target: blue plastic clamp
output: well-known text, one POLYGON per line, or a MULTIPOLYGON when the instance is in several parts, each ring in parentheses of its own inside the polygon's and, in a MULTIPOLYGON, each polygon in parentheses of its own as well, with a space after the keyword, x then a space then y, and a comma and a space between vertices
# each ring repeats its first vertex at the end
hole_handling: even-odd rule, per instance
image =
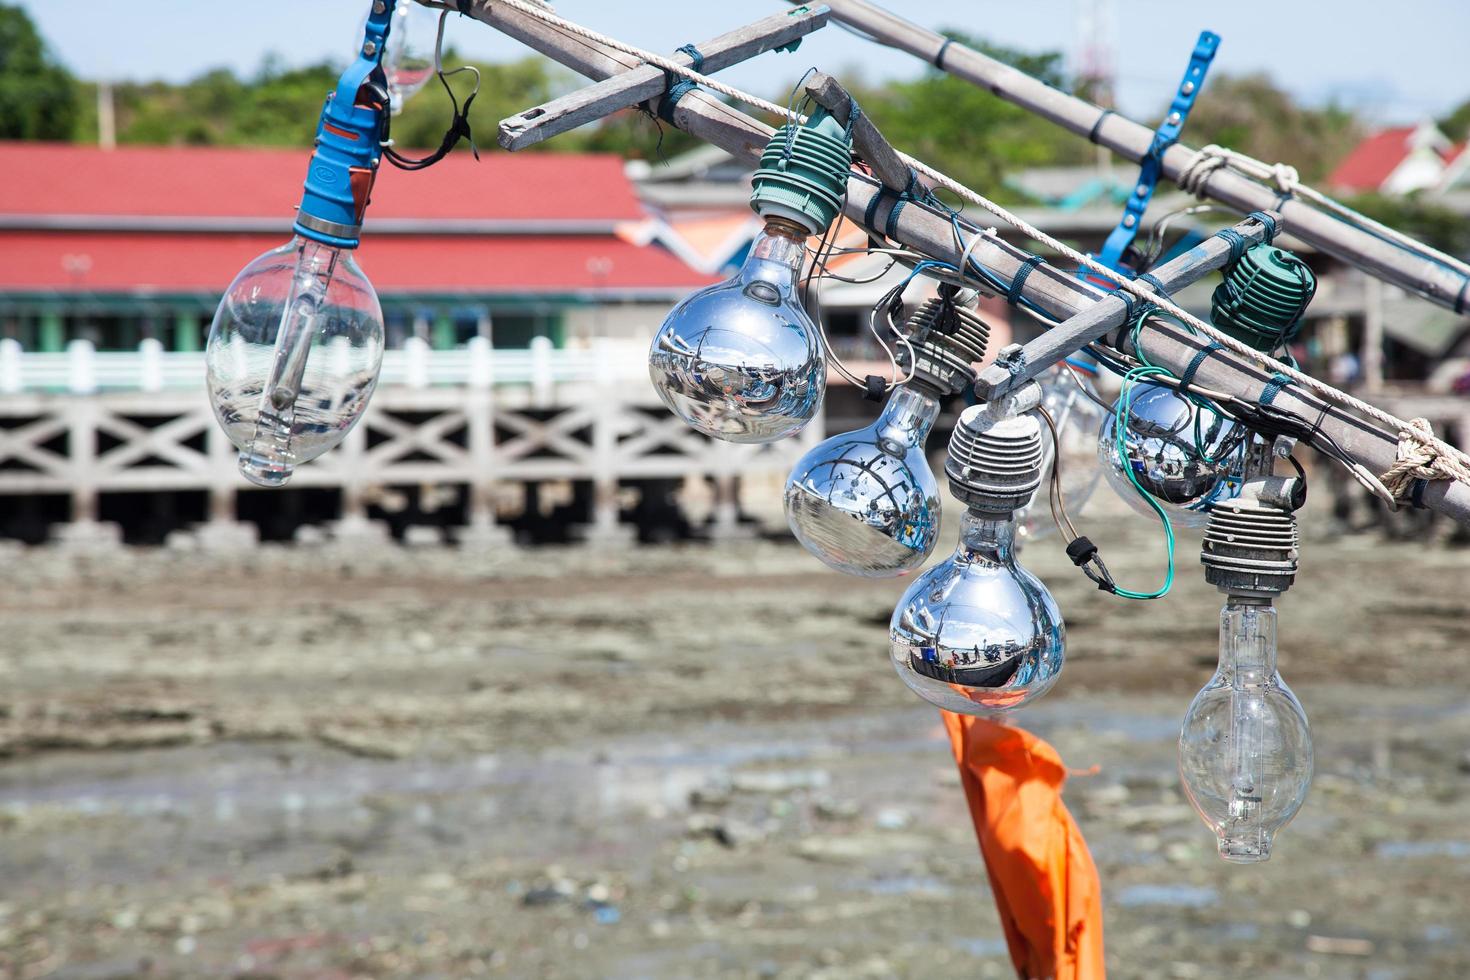
POLYGON ((1199 36, 1186 72, 1165 118, 1156 131, 1148 153, 1142 161, 1138 179, 1126 204, 1124 214, 1096 257, 1102 264, 1119 271, 1128 271, 1123 263, 1123 256, 1134 240, 1161 174, 1163 154, 1178 140, 1185 121, 1197 98, 1220 42, 1220 37, 1212 31, 1202 31, 1199 36))
POLYGON ((362 45, 355 60, 340 77, 335 91, 328 95, 323 108, 294 229, 296 233, 328 245, 351 249, 360 245, 359 232, 382 154, 381 142, 389 110, 386 88, 359 104, 366 83, 379 73, 397 0, 372 0, 362 45))

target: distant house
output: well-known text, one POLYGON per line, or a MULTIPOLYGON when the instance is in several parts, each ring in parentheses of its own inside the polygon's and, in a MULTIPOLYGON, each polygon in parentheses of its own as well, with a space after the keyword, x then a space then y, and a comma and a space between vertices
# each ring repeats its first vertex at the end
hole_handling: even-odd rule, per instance
MULTIPOLYGON (((111 151, 80 145, 0 142, 0 336, 14 337, 28 350, 59 351, 72 339, 88 339, 100 350, 132 350, 147 336, 179 351, 199 350, 218 299, 237 271, 258 254, 287 241, 309 154, 301 150, 126 146, 111 151)), ((489 336, 497 348, 523 348, 538 336, 558 346, 581 344, 594 335, 639 336, 652 334, 671 304, 712 277, 638 234, 648 217, 618 156, 592 154, 486 154, 480 162, 461 152, 418 174, 383 168, 374 190, 358 260, 380 294, 390 347, 418 335, 438 349, 456 347, 475 335, 489 336)))
POLYGON ((1328 186, 1336 192, 1349 194, 1373 192, 1396 197, 1418 191, 1437 191, 1467 180, 1465 144, 1455 144, 1430 120, 1417 125, 1393 127, 1373 133, 1352 150, 1327 179, 1328 186))

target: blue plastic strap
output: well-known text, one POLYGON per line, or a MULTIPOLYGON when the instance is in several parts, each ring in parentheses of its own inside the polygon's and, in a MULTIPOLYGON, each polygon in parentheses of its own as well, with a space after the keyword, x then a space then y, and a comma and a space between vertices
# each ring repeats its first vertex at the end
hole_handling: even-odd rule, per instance
POLYGON ((1045 261, 1041 255, 1030 255, 1023 261, 1013 279, 1007 292, 1007 302, 1012 306, 1017 306, 1020 301, 1024 284, 1033 269, 1045 261))
POLYGON ((1278 372, 1273 374, 1264 387, 1258 400, 1260 404, 1267 405, 1271 404, 1281 391, 1292 383, 1291 379, 1278 372))
MULTIPOLYGON (((1178 141, 1182 128, 1203 84, 1206 74, 1220 43, 1219 35, 1206 31, 1200 34, 1182 82, 1177 90, 1169 111, 1156 131, 1148 153, 1141 162, 1140 173, 1119 223, 1108 237, 1097 257, 1099 261, 1113 269, 1120 269, 1123 256, 1135 238, 1162 171, 1162 157, 1166 150, 1178 141)), ((1105 116, 1100 116, 1096 123, 1100 124, 1105 116)))
POLYGON ((675 49, 676 53, 683 53, 688 55, 691 60, 690 69, 696 72, 703 73, 704 56, 693 43, 683 45, 675 49))
POLYGON ((1201 365, 1216 352, 1226 348, 1216 342, 1212 342, 1196 354, 1179 377, 1179 388, 1181 392, 1187 390, 1191 385, 1195 375, 1201 365))
POLYGON ((342 248, 356 248, 360 241, 358 232, 381 158, 383 133, 388 114, 386 95, 379 104, 358 104, 360 90, 380 68, 397 0, 387 0, 371 8, 357 57, 339 78, 336 89, 328 96, 323 107, 294 232, 319 242, 342 248))

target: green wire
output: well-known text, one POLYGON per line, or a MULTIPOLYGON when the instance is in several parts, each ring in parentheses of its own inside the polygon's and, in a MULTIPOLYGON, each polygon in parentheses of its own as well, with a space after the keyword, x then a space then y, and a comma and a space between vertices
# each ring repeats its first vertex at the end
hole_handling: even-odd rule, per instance
MULTIPOLYGON (((1165 580, 1160 588, 1152 592, 1138 592, 1115 586, 1115 594, 1128 599, 1149 600, 1164 597, 1171 590, 1175 576, 1175 535, 1168 515, 1152 495, 1141 485, 1128 461, 1126 444, 1127 420, 1131 415, 1131 405, 1136 382, 1141 378, 1158 375, 1172 376, 1163 368, 1147 365, 1132 369, 1124 375, 1116 409, 1114 425, 1117 456, 1130 483, 1161 521, 1166 538, 1167 570, 1165 580)), ((1141 359, 1146 360, 1135 344, 1141 359)))

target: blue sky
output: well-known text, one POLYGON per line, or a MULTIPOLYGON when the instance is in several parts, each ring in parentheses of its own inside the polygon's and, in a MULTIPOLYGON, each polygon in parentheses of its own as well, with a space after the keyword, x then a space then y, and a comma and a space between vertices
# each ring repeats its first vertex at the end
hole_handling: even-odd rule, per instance
MULTIPOLYGON (((1407 121, 1444 112, 1470 96, 1470 78, 1463 49, 1470 32, 1470 3, 1465 0, 1400 0, 1388 6, 1376 0, 1248 0, 1212 5, 1165 0, 1113 0, 1121 109, 1145 118, 1159 110, 1183 69, 1198 30, 1209 28, 1224 36, 1216 67, 1233 73, 1266 70, 1300 98, 1314 103, 1336 99, 1378 121, 1407 121)), ((36 20, 55 53, 82 77, 180 80, 220 64, 251 72, 270 51, 292 64, 345 56, 369 0, 18 0, 36 20)), ((786 6, 778 0, 727 0, 721 3, 666 3, 659 0, 557 0, 557 13, 640 45, 664 51, 717 34, 786 6)), ((888 0, 888 6, 929 27, 956 26, 1023 49, 1077 52, 1079 0, 969 0, 888 0)), ((809 64, 840 72, 858 66, 871 78, 913 75, 921 67, 908 55, 878 48, 831 26, 808 39, 797 56, 769 55, 721 75, 734 83, 766 95, 787 87, 809 64)), ((477 22, 451 23, 451 43, 473 57, 501 61, 525 55, 525 49, 477 22)))

